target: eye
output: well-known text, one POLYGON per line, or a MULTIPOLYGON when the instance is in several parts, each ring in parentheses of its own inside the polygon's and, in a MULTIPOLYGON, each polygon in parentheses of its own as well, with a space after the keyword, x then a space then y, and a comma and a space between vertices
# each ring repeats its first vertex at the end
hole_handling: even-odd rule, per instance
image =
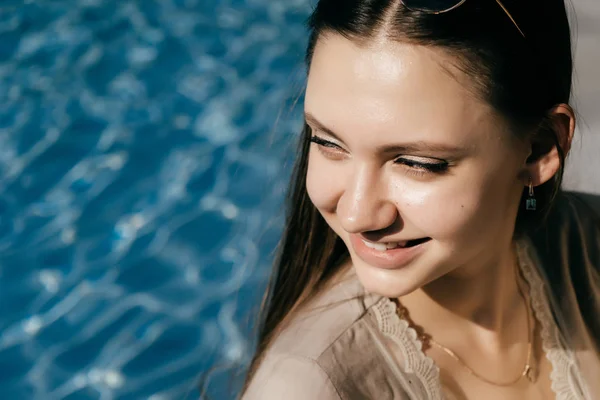
POLYGON ((312 137, 311 135, 310 141, 324 147, 330 148, 341 149, 339 146, 334 143, 329 141, 313 135, 312 137))
MULTIPOLYGON (((418 161, 412 158, 407 158, 406 156, 397 158, 394 160, 394 164, 402 165, 408 173, 418 177, 430 174, 442 174, 448 170, 449 165, 448 161, 440 160, 436 162, 430 162, 418 161)), ((315 143, 318 147, 319 151, 325 156, 329 158, 338 160, 344 158, 346 155, 346 151, 341 147, 335 143, 314 135, 310 137, 310 142, 315 143)))
POLYGON ((409 171, 415 175, 420 176, 431 173, 436 174, 442 174, 448 170, 449 164, 447 161, 433 162, 423 162, 417 161, 413 159, 403 157, 399 157, 393 163, 398 164, 405 166, 409 171))
POLYGON ((346 154, 345 150, 338 145, 330 141, 321 138, 317 136, 313 135, 310 139, 311 142, 317 144, 319 151, 325 156, 332 159, 338 160, 343 158, 346 154))

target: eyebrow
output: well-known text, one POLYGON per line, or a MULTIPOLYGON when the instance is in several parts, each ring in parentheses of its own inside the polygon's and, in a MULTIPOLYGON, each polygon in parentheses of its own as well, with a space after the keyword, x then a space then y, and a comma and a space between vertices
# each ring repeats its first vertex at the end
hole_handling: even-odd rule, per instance
MULTIPOLYGON (((377 151, 381 153, 404 152, 425 152, 451 154, 464 154, 467 150, 464 148, 446 144, 423 141, 414 141, 416 142, 378 146, 377 151)), ((335 132, 328 128, 319 121, 310 113, 306 111, 305 115, 305 119, 308 124, 332 137, 343 144, 344 142, 335 132)))

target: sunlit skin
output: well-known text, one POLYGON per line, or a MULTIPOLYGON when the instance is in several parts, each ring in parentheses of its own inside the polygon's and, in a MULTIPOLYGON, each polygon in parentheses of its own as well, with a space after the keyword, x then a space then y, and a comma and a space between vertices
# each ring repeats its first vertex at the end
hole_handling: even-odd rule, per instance
MULTIPOLYGON (((521 195, 530 178, 536 186, 550 179, 559 167, 557 151, 552 151, 534 163, 526 163, 532 147, 527 140, 518 139, 503 118, 482 100, 476 97, 466 77, 452 67, 452 59, 439 50, 381 40, 360 46, 345 38, 332 34, 320 38, 316 46, 309 74, 305 102, 306 119, 313 133, 307 177, 307 192, 312 202, 349 249, 352 267, 366 290, 391 298, 399 298, 410 311, 414 320, 431 334, 469 358, 469 347, 481 360, 482 352, 495 362, 483 371, 501 378, 510 378, 524 361, 527 336, 525 307, 516 287, 513 231, 521 195), (352 235, 378 243, 421 238, 431 238, 412 262, 399 269, 383 269, 369 264, 356 255, 350 240, 352 235)), ((575 127, 571 109, 562 106, 555 109, 567 150, 575 127)))

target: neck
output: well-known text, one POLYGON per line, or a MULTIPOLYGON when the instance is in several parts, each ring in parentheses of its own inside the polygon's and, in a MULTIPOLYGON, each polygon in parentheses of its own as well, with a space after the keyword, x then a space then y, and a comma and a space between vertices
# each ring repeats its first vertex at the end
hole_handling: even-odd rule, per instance
POLYGON ((500 336, 513 319, 523 302, 518 290, 516 271, 516 255, 511 242, 497 253, 486 257, 480 257, 468 266, 462 267, 441 277, 406 296, 400 298, 400 302, 408 309, 415 323, 422 326, 435 337, 438 332, 446 332, 453 327, 460 330, 484 330, 500 336))

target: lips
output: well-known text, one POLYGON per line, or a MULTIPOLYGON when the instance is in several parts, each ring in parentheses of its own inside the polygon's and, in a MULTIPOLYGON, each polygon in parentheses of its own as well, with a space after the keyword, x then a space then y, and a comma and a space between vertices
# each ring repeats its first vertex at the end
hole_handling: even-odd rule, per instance
POLYGON ((394 242, 376 243, 364 240, 363 239, 364 244, 368 247, 376 250, 383 251, 390 250, 398 247, 403 248, 412 247, 425 242, 431 238, 419 238, 421 239, 416 239, 394 242))
POLYGON ((367 263, 378 268, 393 269, 401 268, 407 265, 423 252, 431 238, 428 237, 395 242, 382 242, 376 243, 363 240, 359 235, 351 235, 350 239, 353 249, 358 257, 367 263))

